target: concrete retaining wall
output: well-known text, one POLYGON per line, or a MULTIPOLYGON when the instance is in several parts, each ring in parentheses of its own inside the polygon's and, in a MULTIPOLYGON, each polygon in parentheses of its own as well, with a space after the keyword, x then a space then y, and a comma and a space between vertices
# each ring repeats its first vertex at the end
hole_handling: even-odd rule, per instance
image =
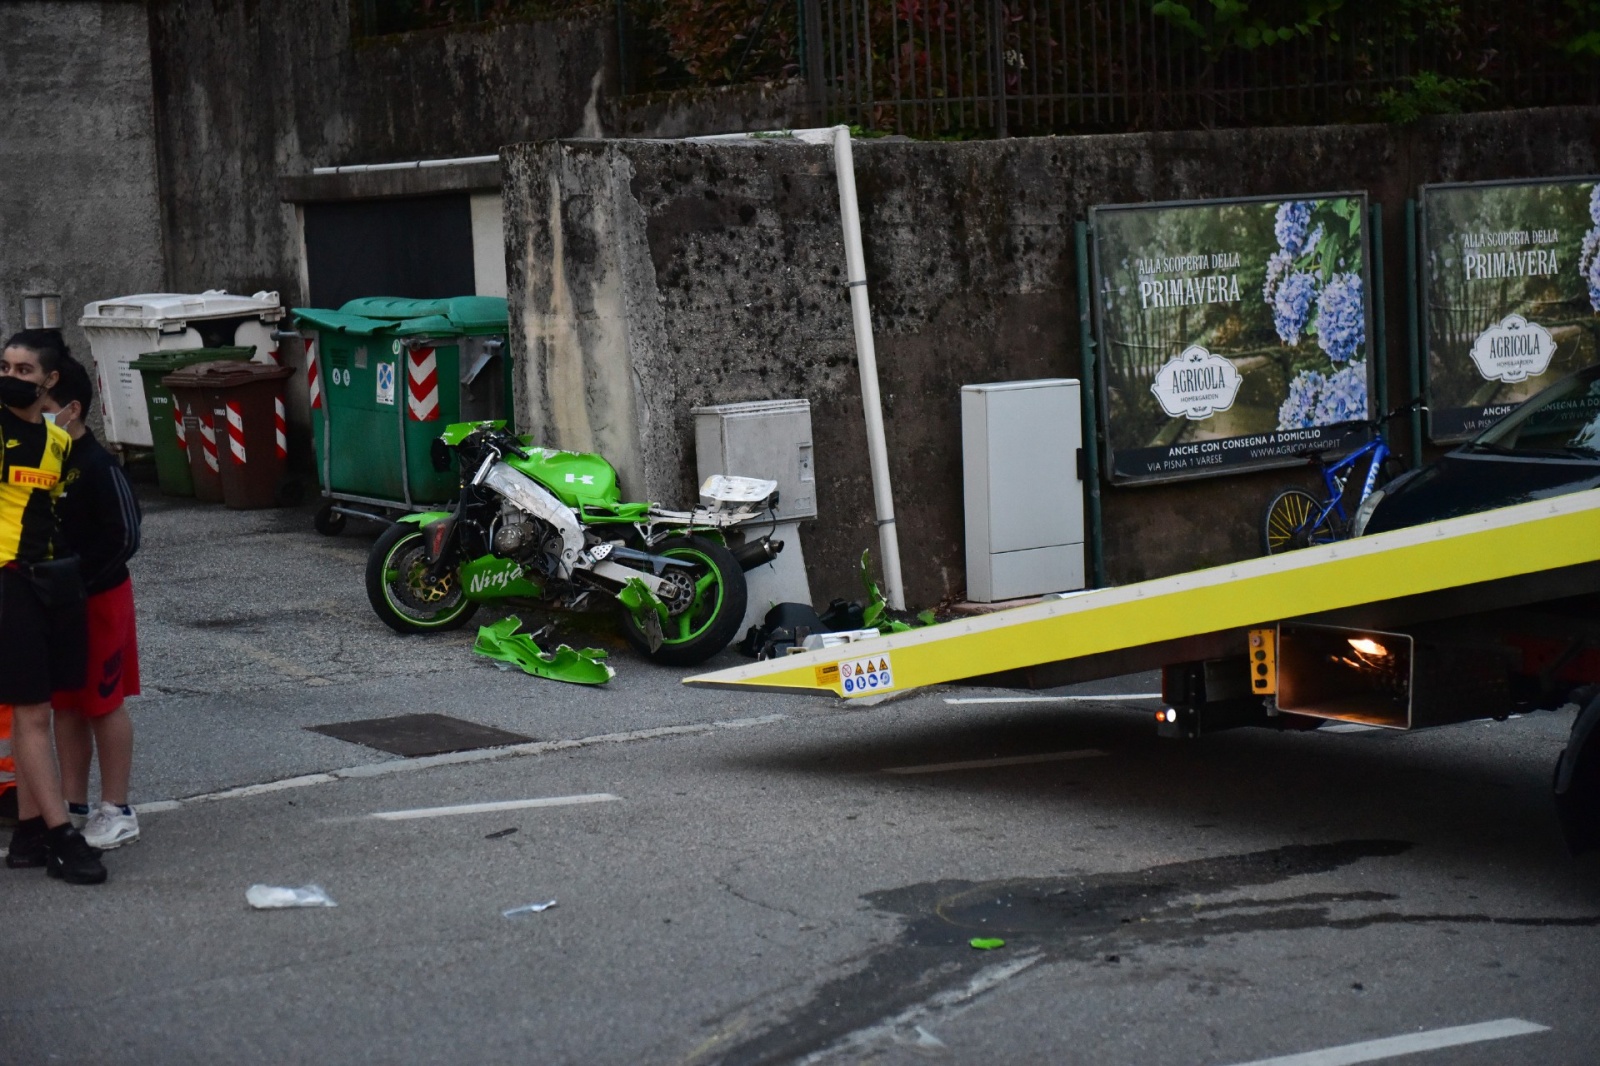
POLYGON ((506 142, 599 133, 615 38, 610 16, 353 40, 348 0, 290 0, 266 5, 250 0, 160 0, 152 5, 150 42, 156 90, 168 283, 180 292, 218 286, 242 292, 277 288, 291 304, 303 298, 294 206, 280 201, 280 177, 308 174, 313 167, 494 154, 506 142))
POLYGON ((143 4, 123 2, 60 3, 31 1, 0 4, 0 81, 6 88, 0 111, 0 335, 23 329, 23 296, 37 293, 60 294, 65 335, 75 352, 87 360, 88 346, 76 324, 85 301, 162 288, 161 248, 146 13, 143 4))
MULTIPOLYGON (((693 493, 691 406, 706 403, 803 396, 813 402, 821 517, 804 532, 816 598, 858 594, 854 558, 876 541, 847 300, 835 181, 829 149, 775 142, 705 145, 643 141, 568 141, 516 145, 503 150, 509 286, 517 354, 524 360, 518 400, 551 445, 602 450, 618 464, 629 495, 683 502, 693 493)), ((1389 378, 1396 403, 1406 391, 1402 204, 1421 182, 1595 173, 1600 109, 1555 109, 1442 118, 1411 127, 1348 126, 936 143, 883 140, 857 143, 856 164, 908 600, 925 606, 964 589, 958 393, 962 384, 1080 373, 1072 226, 1093 204, 1364 189, 1385 208, 1389 378)), ((1256 555, 1258 515, 1275 488, 1296 475, 1280 471, 1161 486, 1105 489, 1105 549, 1109 580, 1120 583, 1256 555)))

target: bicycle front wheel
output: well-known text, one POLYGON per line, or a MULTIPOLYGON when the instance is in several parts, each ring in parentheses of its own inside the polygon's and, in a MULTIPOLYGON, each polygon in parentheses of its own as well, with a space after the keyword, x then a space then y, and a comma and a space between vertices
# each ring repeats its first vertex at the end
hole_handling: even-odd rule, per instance
POLYGON ((1340 540, 1341 534, 1330 514, 1324 514, 1324 505, 1308 492, 1298 489, 1288 489, 1279 493, 1266 508, 1262 521, 1262 548, 1265 554, 1272 554, 1340 540))

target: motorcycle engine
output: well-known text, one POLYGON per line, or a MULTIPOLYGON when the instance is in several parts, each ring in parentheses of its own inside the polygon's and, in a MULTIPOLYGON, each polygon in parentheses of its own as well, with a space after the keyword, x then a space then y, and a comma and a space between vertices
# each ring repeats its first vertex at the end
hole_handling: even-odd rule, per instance
POLYGON ((493 533, 492 548, 496 555, 514 560, 548 575, 553 572, 561 547, 560 534, 546 523, 515 508, 507 507, 502 513, 493 533))

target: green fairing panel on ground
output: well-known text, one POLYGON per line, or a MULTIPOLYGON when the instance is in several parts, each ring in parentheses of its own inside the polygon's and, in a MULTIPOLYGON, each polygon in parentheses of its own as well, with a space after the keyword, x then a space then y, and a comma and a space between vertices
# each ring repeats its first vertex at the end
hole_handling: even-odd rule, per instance
POLYGON ((566 645, 559 646, 554 652, 546 653, 534 642, 529 634, 516 632, 523 626, 518 616, 510 616, 493 624, 480 627, 473 648, 475 653, 520 669, 530 675, 574 684, 603 685, 615 676, 615 670, 606 663, 607 653, 600 649, 589 648, 576 650, 566 645))

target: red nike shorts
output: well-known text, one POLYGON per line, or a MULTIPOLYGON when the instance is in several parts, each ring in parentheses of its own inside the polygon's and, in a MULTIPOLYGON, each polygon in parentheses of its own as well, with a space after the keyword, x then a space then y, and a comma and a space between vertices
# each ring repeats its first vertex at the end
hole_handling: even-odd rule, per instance
POLYGON ((89 718, 101 717, 117 709, 127 697, 140 695, 140 680, 132 583, 130 579, 109 590, 89 596, 86 603, 87 625, 87 682, 79 689, 53 691, 51 701, 55 710, 75 712, 89 718))

